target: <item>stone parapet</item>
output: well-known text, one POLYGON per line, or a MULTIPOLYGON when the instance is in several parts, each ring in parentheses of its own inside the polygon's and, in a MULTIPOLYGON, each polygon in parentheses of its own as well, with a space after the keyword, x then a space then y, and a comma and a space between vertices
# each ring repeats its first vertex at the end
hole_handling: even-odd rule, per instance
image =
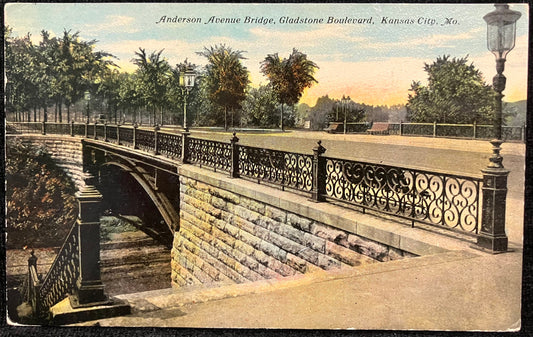
MULTIPOLYGON (((360 236, 348 228, 356 228, 356 224, 349 221, 333 226, 332 221, 324 222, 310 216, 304 205, 288 204, 287 200, 278 196, 287 193, 266 187, 271 193, 259 194, 258 185, 247 182, 232 180, 226 182, 226 177, 188 166, 180 166, 180 230, 175 233, 172 255, 172 283, 174 287, 218 282, 222 281, 240 283, 298 275, 319 269, 329 269, 363 265, 414 256, 418 253, 406 251, 397 245, 393 246, 360 236)), ((322 214, 320 218, 326 218, 329 214, 322 214)))

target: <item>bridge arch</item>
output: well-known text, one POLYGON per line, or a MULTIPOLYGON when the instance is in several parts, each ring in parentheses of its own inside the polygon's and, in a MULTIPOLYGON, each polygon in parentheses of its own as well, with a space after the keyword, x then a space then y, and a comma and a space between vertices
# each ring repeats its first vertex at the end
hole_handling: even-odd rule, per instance
POLYGON ((179 178, 176 174, 172 174, 112 152, 100 149, 90 148, 90 155, 83 158, 91 158, 84 161, 89 171, 93 171, 98 178, 97 187, 104 196, 104 207, 113 211, 114 215, 121 216, 125 214, 135 215, 143 220, 143 231, 166 244, 171 244, 175 231, 179 231, 179 190, 178 186, 179 178))

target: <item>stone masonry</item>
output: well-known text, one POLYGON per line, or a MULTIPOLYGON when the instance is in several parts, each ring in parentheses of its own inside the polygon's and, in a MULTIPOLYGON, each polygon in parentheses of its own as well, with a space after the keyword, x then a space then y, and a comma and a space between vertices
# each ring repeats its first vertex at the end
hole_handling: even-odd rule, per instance
POLYGON ((273 206, 181 175, 180 180, 180 231, 176 232, 172 252, 172 286, 177 287, 187 285, 220 282, 240 283, 295 275, 315 270, 347 267, 397 259, 413 255, 403 251, 321 223, 273 206))
POLYGON ((83 174, 82 145, 79 138, 70 138, 59 136, 46 136, 38 135, 36 136, 27 135, 18 138, 25 144, 29 144, 35 146, 40 146, 45 147, 46 151, 71 180, 78 191, 84 186, 83 174))

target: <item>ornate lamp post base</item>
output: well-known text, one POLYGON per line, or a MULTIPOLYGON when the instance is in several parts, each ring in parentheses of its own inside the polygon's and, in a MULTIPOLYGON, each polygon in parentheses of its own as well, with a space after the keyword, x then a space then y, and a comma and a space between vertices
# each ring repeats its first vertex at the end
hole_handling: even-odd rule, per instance
MULTIPOLYGON (((477 245, 481 248, 489 250, 495 253, 508 251, 508 239, 505 230, 506 202, 507 188, 507 180, 509 171, 504 168, 502 164, 502 159, 498 152, 498 156, 493 155, 491 159, 491 163, 486 169, 482 170, 483 176, 483 181, 482 220, 481 229, 477 239, 477 245)), ((496 142, 501 144, 501 140, 496 142)), ((494 144, 495 140, 490 142, 494 144)))

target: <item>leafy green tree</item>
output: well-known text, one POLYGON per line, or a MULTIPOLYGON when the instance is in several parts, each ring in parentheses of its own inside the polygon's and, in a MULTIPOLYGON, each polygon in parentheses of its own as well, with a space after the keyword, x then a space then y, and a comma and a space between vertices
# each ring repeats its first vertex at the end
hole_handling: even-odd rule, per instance
POLYGON ((275 127, 277 123, 276 115, 273 113, 278 110, 277 108, 278 104, 275 95, 270 86, 261 85, 257 88, 248 87, 247 95, 242 105, 245 122, 248 125, 263 127, 275 127))
POLYGON ((5 38, 5 78, 7 79, 6 88, 6 112, 14 112, 16 120, 24 120, 23 112, 27 111, 35 103, 31 98, 35 96, 36 86, 31 75, 33 70, 32 66, 35 62, 34 58, 35 54, 35 48, 32 43, 29 34, 21 38, 15 38, 11 37, 11 29, 6 27, 4 38, 5 38))
POLYGON ((464 123, 490 123, 494 114, 494 93, 490 86, 484 82, 481 72, 472 64, 468 64, 467 57, 461 58, 452 58, 448 55, 444 55, 431 64, 425 64, 424 69, 428 75, 428 85, 424 86, 419 82, 413 82, 408 96, 407 111, 408 119, 412 122, 464 123))
POLYGON ((246 96, 246 89, 249 82, 249 72, 246 67, 242 64, 241 60, 245 58, 242 55, 244 51, 234 50, 224 45, 216 46, 204 47, 204 51, 197 53, 207 58, 208 62, 205 75, 203 79, 205 92, 209 100, 216 105, 223 108, 224 112, 224 129, 228 130, 228 123, 227 114, 228 110, 233 110, 241 108, 241 104, 246 96))
POLYGON ((284 119, 283 115, 284 109, 284 105, 294 106, 298 102, 302 95, 305 88, 310 88, 315 83, 319 83, 313 76, 318 66, 312 61, 307 59, 307 55, 302 53, 294 48, 289 58, 281 59, 277 53, 267 55, 265 59, 261 62, 261 71, 268 79, 272 88, 276 95, 279 103, 281 104, 281 109, 280 128, 284 130, 284 119))
POLYGON ((183 124, 183 108, 186 101, 187 107, 187 125, 191 125, 195 118, 198 109, 199 101, 199 90, 198 85, 195 84, 187 93, 183 87, 181 87, 179 82, 180 74, 188 69, 193 69, 196 73, 197 76, 194 82, 199 82, 199 78, 203 75, 198 66, 189 62, 186 58, 184 61, 176 65, 171 71, 168 81, 166 95, 167 96, 166 101, 168 105, 168 109, 173 112, 171 116, 172 122, 174 124, 183 124), (185 100, 185 95, 187 96, 185 100))
POLYGON ((76 200, 74 196, 75 189, 72 183, 66 176, 62 170, 56 166, 51 158, 43 149, 25 144, 15 139, 8 139, 6 143, 6 161, 5 165, 6 191, 6 219, 8 239, 7 248, 21 248, 22 246, 43 247, 57 246, 61 244, 76 218, 77 210, 76 200))
POLYGON ((139 76, 140 82, 138 89, 140 89, 144 101, 152 108, 153 118, 153 123, 156 124, 156 112, 158 108, 160 111, 160 123, 163 124, 163 108, 165 104, 166 92, 167 85, 170 74, 171 68, 167 61, 161 57, 163 50, 156 52, 152 52, 149 56, 143 48, 139 48, 139 52, 135 52, 136 58, 133 59, 133 63, 138 67, 137 71, 139 76))

